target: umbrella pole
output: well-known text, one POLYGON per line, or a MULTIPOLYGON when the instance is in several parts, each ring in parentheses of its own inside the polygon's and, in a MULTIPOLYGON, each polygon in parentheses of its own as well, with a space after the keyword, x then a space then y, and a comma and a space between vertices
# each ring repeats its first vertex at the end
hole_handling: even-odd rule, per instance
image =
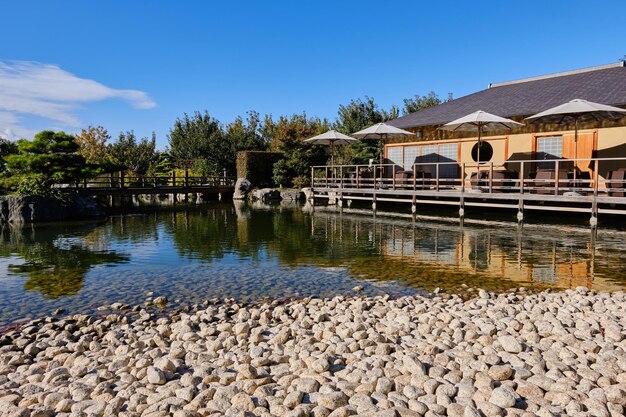
POLYGON ((481 139, 481 135, 482 125, 478 124, 478 136, 477 157, 477 188, 480 189, 480 157, 481 139))
POLYGON ((380 173, 381 181, 381 185, 384 171, 383 164, 384 142, 384 135, 381 135, 381 138, 379 146, 380 146, 379 155, 380 173))
POLYGON ((576 116, 575 119, 575 138, 574 157, 573 178, 574 184, 572 185, 576 186, 576 179, 578 163, 577 158, 578 137, 578 116, 576 116))

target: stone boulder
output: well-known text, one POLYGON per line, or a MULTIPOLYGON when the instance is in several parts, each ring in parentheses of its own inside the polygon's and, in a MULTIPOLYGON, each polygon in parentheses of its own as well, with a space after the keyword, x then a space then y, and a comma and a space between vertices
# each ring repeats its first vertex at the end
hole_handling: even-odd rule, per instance
POLYGON ((281 193, 277 190, 270 188, 265 188, 261 189, 256 189, 252 191, 252 200, 255 201, 267 202, 274 201, 279 201, 281 198, 281 193))
POLYGON ((303 192, 299 190, 283 190, 279 193, 283 201, 291 201, 298 202, 304 200, 305 196, 304 192, 303 192))
POLYGON ((47 197, 35 196, 4 196, 0 197, 0 223, 10 223, 15 224, 45 222, 76 220, 101 219, 106 218, 106 213, 102 207, 93 199, 89 197, 78 195, 68 195, 66 199, 62 200, 47 197))
POLYGON ((233 197, 234 200, 245 200, 252 189, 252 185, 250 181, 244 178, 238 178, 236 182, 233 197))
POLYGON ((311 187, 306 187, 301 190, 304 195, 305 199, 308 201, 313 199, 314 197, 314 193, 311 187))

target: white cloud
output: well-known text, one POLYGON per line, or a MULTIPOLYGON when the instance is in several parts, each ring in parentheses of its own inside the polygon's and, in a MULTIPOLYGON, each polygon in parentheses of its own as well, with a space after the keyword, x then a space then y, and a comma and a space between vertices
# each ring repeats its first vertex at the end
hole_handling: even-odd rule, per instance
POLYGON ((21 126, 21 116, 38 116, 61 124, 70 127, 80 127, 80 121, 74 112, 84 103, 113 99, 121 99, 127 101, 134 107, 140 109, 147 109, 155 107, 156 103, 144 92, 136 90, 113 89, 93 80, 81 78, 62 69, 58 66, 54 65, 23 61, 0 61, 0 135, 6 135, 12 138, 29 130, 21 126))

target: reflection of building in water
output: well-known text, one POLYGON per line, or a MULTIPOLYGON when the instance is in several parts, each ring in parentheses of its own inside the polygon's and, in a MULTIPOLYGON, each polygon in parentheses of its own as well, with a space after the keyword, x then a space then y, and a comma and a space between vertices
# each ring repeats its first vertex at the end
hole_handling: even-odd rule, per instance
MULTIPOLYGON (((621 288, 620 282, 611 281, 616 277, 599 275, 595 270, 596 246, 589 236, 582 234, 573 237, 562 233, 549 236, 545 232, 541 234, 505 227, 462 227, 452 224, 419 222, 413 223, 392 219, 326 214, 315 214, 313 227, 321 228, 327 238, 343 240, 340 236, 353 235, 356 243, 362 238, 375 246, 384 258, 411 264, 429 264, 438 270, 444 269, 455 272, 469 273, 492 278, 511 280, 520 284, 534 283, 563 288, 572 288, 583 285, 600 289, 612 289, 621 288)), ((624 254, 620 252, 612 264, 624 264, 624 254)))

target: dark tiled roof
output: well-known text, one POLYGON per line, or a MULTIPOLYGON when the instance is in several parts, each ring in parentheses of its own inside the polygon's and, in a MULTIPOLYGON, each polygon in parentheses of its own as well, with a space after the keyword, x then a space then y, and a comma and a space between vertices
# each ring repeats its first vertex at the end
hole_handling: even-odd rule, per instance
POLYGON ((531 79, 495 84, 490 88, 426 109, 403 116, 387 123, 400 128, 407 128, 423 126, 441 125, 476 111, 481 110, 504 117, 528 116, 577 98, 604 104, 619 106, 626 106, 626 67, 618 64, 593 69, 569 72, 531 79))

